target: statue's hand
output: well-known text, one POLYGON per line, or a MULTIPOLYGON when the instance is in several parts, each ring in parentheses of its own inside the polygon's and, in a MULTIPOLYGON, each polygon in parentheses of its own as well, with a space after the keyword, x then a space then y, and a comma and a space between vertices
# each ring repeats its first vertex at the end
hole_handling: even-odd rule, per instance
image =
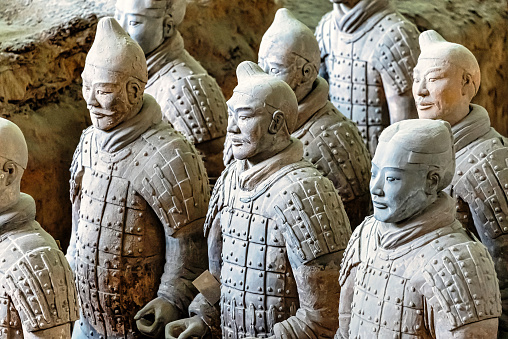
POLYGON ((135 315, 134 320, 136 320, 136 324, 139 331, 145 335, 150 337, 157 338, 161 337, 163 333, 166 324, 178 318, 180 314, 179 310, 172 304, 159 296, 151 301, 146 305, 135 315))
POLYGON ((165 334, 165 339, 184 339, 197 337, 198 338, 202 338, 206 333, 208 328, 204 321, 197 315, 190 318, 182 319, 174 321, 166 325, 165 334))

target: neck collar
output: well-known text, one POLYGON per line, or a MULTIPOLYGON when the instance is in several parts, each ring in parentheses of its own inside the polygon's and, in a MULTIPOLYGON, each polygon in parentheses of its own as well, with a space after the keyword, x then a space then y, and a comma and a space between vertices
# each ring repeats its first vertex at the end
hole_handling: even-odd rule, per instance
POLYGON ((459 151, 477 139, 486 134, 491 130, 490 119, 487 111, 482 106, 471 104, 470 107, 470 112, 460 121, 451 128, 454 138, 455 153, 459 151))
POLYGON ((166 40, 155 50, 146 56, 147 62, 148 72, 148 76, 149 80, 146 86, 149 87, 152 83, 149 79, 152 79, 154 75, 166 65, 176 59, 184 50, 184 42, 183 38, 180 33, 181 32, 176 31, 174 35, 166 40))

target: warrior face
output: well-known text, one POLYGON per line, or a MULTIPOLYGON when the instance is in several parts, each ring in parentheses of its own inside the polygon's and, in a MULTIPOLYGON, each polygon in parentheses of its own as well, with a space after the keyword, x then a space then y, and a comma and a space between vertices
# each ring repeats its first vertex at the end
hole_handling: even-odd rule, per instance
POLYGON ((389 223, 397 223, 408 219, 427 207, 435 198, 439 177, 433 176, 434 172, 430 170, 430 166, 426 164, 413 164, 408 162, 411 157, 411 152, 404 148, 407 145, 401 145, 400 140, 391 140, 388 142, 380 142, 372 162, 372 171, 370 185, 370 189, 374 210, 374 216, 377 220, 389 223))
POLYGON ((86 64, 82 74, 83 84, 83 96, 89 109, 92 122, 95 128, 106 131, 110 130, 139 112, 142 95, 142 90, 137 81, 122 73, 110 71, 88 64, 86 64))
POLYGON ((171 16, 165 14, 165 8, 161 9, 157 9, 147 8, 143 1, 127 0, 118 0, 116 4, 115 18, 126 32, 140 45, 145 55, 151 52, 161 45, 171 30, 172 26, 171 16))
POLYGON ((0 213, 6 210, 18 201, 20 194, 20 180, 27 165, 28 157, 28 153, 26 141, 20 129, 15 124, 8 120, 0 118, 0 207, 0 213))
POLYGON ((258 61, 259 66, 268 74, 272 75, 288 84, 294 92, 297 88, 303 81, 303 65, 307 63, 304 59, 291 53, 284 55, 284 53, 277 53, 274 51, 260 50, 258 61))
POLYGON ((441 119, 449 122, 452 126, 461 120, 469 111, 469 106, 470 98, 466 89, 469 84, 470 78, 468 78, 465 70, 453 64, 440 59, 420 59, 417 64, 414 70, 413 94, 418 112, 419 118, 430 119, 441 119))
POLYGON ((273 154, 277 133, 285 122, 283 113, 266 105, 258 99, 250 95, 239 92, 235 92, 228 102, 228 137, 230 138, 234 157, 239 160, 248 160, 253 164, 258 163, 272 156, 273 154))

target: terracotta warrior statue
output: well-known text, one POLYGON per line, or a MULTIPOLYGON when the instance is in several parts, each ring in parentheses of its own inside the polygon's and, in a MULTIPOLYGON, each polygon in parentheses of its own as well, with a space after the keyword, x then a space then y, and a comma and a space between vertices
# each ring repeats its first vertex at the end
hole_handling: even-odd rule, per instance
POLYGON ((208 181, 203 163, 193 145, 162 119, 161 109, 152 96, 143 93, 145 84, 148 79, 144 53, 137 43, 130 38, 113 18, 104 18, 99 22, 95 41, 87 56, 83 74, 83 95, 89 109, 93 125, 84 131, 75 153, 71 170, 71 198, 73 205, 73 232, 68 257, 74 270, 81 307, 81 318, 73 333, 73 338, 130 338, 160 337, 167 322, 187 316, 187 308, 197 292, 191 283, 206 267, 206 246, 202 231, 209 199, 208 181))
POLYGON ((184 134, 204 156, 205 166, 212 182, 219 176, 224 167, 222 161, 222 152, 226 134, 227 120, 227 109, 225 100, 221 90, 217 83, 197 61, 184 49, 184 41, 178 29, 184 18, 186 7, 186 0, 117 0, 115 16, 122 27, 142 48, 146 56, 148 67, 148 81, 146 85, 146 93, 152 95, 161 106, 164 118, 170 122, 176 130, 184 134))
POLYGON ((66 259, 53 238, 35 220, 36 208, 34 199, 30 196, 20 192, 20 182, 28 161, 28 153, 26 141, 20 129, 13 123, 0 117, 0 339, 26 339, 30 338, 53 339, 70 339, 72 323, 78 318, 78 304, 72 272, 66 259))
POLYGON ((166 338, 186 338, 202 336, 208 328, 214 329, 220 320, 223 338, 332 338, 338 326, 336 314, 340 292, 336 287, 342 254, 350 235, 350 226, 341 202, 330 180, 324 177, 307 161, 303 159, 303 144, 289 134, 296 124, 298 107, 296 98, 291 88, 283 81, 265 73, 259 66, 251 62, 242 62, 237 69, 238 85, 228 103, 229 111, 228 136, 231 140, 236 161, 227 167, 214 188, 205 226, 209 255, 209 266, 216 288, 203 288, 190 306, 189 313, 193 317, 173 322, 166 326, 166 338))
POLYGON ((501 309, 500 294, 493 262, 486 248, 466 231, 455 217, 454 199, 442 191, 452 180, 455 162, 451 130, 448 122, 428 120, 407 120, 391 125, 380 135, 379 144, 372 162, 372 176, 370 187, 375 214, 369 217, 354 231, 345 253, 340 275, 341 296, 339 312, 339 328, 336 338, 495 338, 501 309))
POLYGON ((417 28, 391 6, 389 0, 332 0, 334 9, 323 17, 316 30, 316 36, 320 46, 322 63, 320 73, 330 84, 329 96, 332 103, 343 113, 357 124, 363 138, 373 155, 379 135, 383 129, 392 123, 405 119, 417 117, 414 101, 411 94, 412 72, 419 52, 417 28))
POLYGON ((449 122, 452 127, 456 154, 456 169, 454 177, 447 190, 457 201, 457 218, 464 226, 477 235, 488 249, 494 260, 501 291, 503 314, 500 320, 500 337, 508 337, 508 178, 507 174, 508 141, 490 126, 490 120, 487 112, 483 107, 470 103, 480 87, 480 70, 477 60, 469 50, 461 45, 447 42, 436 31, 425 31, 420 38, 421 54, 414 72, 413 92, 420 118, 441 119, 449 122))
MULTIPOLYGON (((283 8, 277 12, 273 23, 263 36, 260 47, 258 63, 264 71, 284 81, 293 89, 298 101, 298 116, 292 136, 303 142, 304 148, 304 158, 312 163, 334 184, 340 195, 352 227, 359 225, 369 213, 370 197, 368 186, 370 171, 370 155, 362 140, 357 127, 328 101, 328 83, 318 75, 320 60, 319 46, 311 30, 299 21, 287 9, 283 8)), ((225 155, 233 153, 228 139, 225 150, 225 155)))

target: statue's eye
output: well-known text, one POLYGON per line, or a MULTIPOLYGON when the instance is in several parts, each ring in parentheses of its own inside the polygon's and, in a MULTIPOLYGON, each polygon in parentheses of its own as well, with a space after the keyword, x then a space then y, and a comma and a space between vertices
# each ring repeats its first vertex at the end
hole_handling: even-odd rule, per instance
POLYGON ((279 73, 279 69, 274 67, 270 68, 270 73, 273 74, 277 74, 279 73))
POLYGON ((386 176, 386 181, 392 182, 398 180, 397 178, 388 176, 387 178, 386 176))
POLYGON ((136 26, 140 24, 142 22, 132 20, 130 22, 129 20, 129 25, 132 26, 136 26))

